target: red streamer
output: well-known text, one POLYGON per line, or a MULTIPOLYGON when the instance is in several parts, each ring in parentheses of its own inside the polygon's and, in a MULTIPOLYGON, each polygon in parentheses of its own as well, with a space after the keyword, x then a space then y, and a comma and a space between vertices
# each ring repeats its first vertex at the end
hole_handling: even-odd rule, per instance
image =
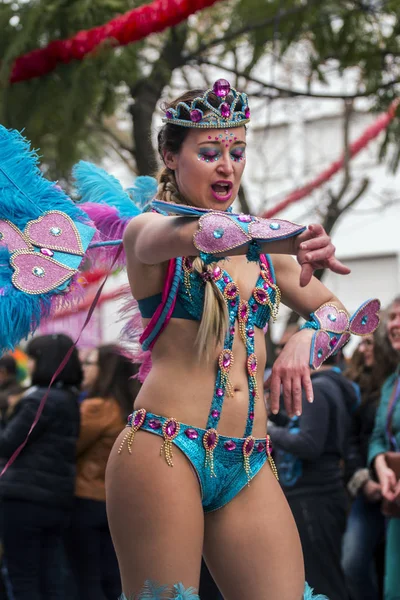
MULTIPOLYGON (((334 162, 325 170, 313 180, 304 186, 293 191, 282 201, 273 207, 264 212, 261 216, 265 218, 270 218, 280 212, 288 206, 308 196, 311 192, 320 187, 342 169, 345 164, 344 154, 341 158, 334 162)), ((400 100, 397 99, 391 103, 389 110, 378 118, 372 125, 368 127, 358 139, 350 145, 349 150, 350 159, 354 157, 385 129, 386 129, 395 116, 400 100)))
POLYGON ((59 62, 66 64, 73 60, 81 60, 89 53, 106 40, 112 40, 115 46, 122 46, 142 39, 153 33, 158 33, 169 27, 175 26, 196 12, 212 5, 221 0, 153 0, 152 3, 136 8, 114 19, 102 26, 80 31, 74 36, 66 40, 54 40, 46 47, 32 51, 16 59, 11 72, 10 82, 14 83, 42 76, 54 70, 59 62))

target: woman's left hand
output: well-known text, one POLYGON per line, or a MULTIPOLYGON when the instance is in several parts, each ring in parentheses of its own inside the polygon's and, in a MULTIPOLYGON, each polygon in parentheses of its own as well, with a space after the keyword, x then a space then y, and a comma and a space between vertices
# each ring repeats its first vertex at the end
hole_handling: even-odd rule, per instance
POLYGON ((302 287, 306 286, 310 281, 315 270, 327 268, 336 273, 341 274, 349 274, 351 270, 338 260, 335 256, 335 246, 332 244, 331 239, 320 224, 312 224, 302 233, 295 238, 295 251, 298 261, 301 266, 300 285, 302 287))
POLYGON ((311 381, 309 364, 311 341, 314 331, 309 329, 305 329, 293 335, 288 341, 280 353, 273 366, 271 374, 266 383, 266 387, 270 389, 269 404, 271 411, 275 414, 279 411, 280 395, 282 390, 286 410, 289 417, 298 416, 302 413, 302 390, 304 389, 308 402, 313 402, 313 389, 311 381))

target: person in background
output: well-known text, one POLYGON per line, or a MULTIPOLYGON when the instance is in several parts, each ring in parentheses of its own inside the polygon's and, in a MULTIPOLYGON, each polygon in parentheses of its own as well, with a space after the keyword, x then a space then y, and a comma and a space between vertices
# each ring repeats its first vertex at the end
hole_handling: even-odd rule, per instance
POLYGON ((18 388, 17 371, 17 362, 11 355, 5 355, 0 358, 0 413, 1 423, 4 424, 5 419, 8 406, 8 395, 18 388))
POLYGON ((16 404, 10 420, 0 434, 0 456, 5 463, 25 441, 26 445, 13 464, 0 479, 0 491, 2 515, 2 532, 5 562, 8 578, 7 585, 13 600, 68 600, 62 575, 65 564, 63 549, 63 537, 70 520, 73 505, 76 457, 76 444, 79 432, 79 408, 77 399, 82 379, 82 369, 75 349, 66 365, 58 374, 49 392, 48 387, 55 372, 73 345, 73 341, 67 335, 45 335, 34 338, 27 346, 28 367, 31 378, 31 386, 16 404), (29 435, 32 424, 35 420, 40 403, 47 392, 49 396, 33 432, 29 435))
POLYGON ((286 418, 285 424, 281 415, 277 424, 271 421, 268 427, 281 484, 293 513, 299 532, 304 555, 306 578, 317 594, 325 594, 331 600, 347 600, 348 596, 341 561, 342 538, 345 530, 347 507, 347 498, 343 483, 342 461, 347 451, 347 439, 350 428, 351 416, 357 405, 358 400, 355 388, 342 374, 336 365, 342 358, 338 355, 329 358, 321 368, 311 374, 314 396, 313 406, 309 404, 303 394, 302 413, 300 417, 286 418))
MULTIPOLYGON (((386 453, 390 451, 397 454, 397 470, 400 471, 400 360, 400 295, 392 302, 387 312, 386 329, 386 338, 396 355, 396 368, 383 384, 380 401, 376 415, 374 429, 369 443, 368 464, 374 471, 380 484, 383 501, 390 503, 393 511, 397 508, 397 513, 400 517, 400 481, 398 475, 388 463, 386 453)), ((385 557, 384 600, 400 600, 400 571, 399 566, 400 544, 400 518, 394 518, 388 518, 386 534, 385 557)), ((387 507, 384 512, 388 512, 387 507)))
POLYGON ((344 538, 342 562, 350 595, 352 600, 379 600, 381 595, 383 564, 383 549, 385 529, 385 519, 381 511, 382 492, 380 484, 373 477, 367 466, 368 446, 373 429, 382 386, 385 380, 396 369, 396 357, 394 351, 383 339, 383 325, 372 335, 365 336, 355 350, 345 374, 359 386, 361 398, 360 406, 353 415, 349 451, 346 461, 346 471, 345 476, 348 491, 353 500, 344 538))
POLYGON ((141 385, 136 378, 139 366, 131 362, 118 345, 104 345, 87 353, 83 363, 84 376, 83 387, 87 397, 80 403, 81 423, 80 433, 77 448, 77 472, 75 494, 75 506, 72 524, 67 536, 67 550, 72 570, 75 576, 79 600, 116 600, 121 593, 119 569, 108 526, 105 499, 105 470, 110 451, 118 435, 125 426, 126 419, 133 409, 133 403, 141 385))

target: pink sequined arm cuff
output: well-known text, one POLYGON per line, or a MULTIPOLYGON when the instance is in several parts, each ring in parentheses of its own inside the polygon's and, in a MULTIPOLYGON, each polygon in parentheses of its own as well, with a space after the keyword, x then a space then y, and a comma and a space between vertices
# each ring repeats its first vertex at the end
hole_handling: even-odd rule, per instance
POLYGON ((301 329, 306 328, 311 328, 316 330, 312 338, 310 357, 310 366, 314 369, 318 369, 327 358, 336 352, 348 342, 352 334, 361 336, 371 334, 379 326, 379 318, 380 302, 377 298, 367 301, 360 306, 350 319, 347 312, 338 308, 333 304, 324 304, 310 315, 310 320, 305 323, 301 329))
POLYGON ((305 227, 290 222, 285 220, 277 219, 272 220, 259 218, 243 214, 234 214, 225 212, 209 211, 201 216, 199 220, 199 228, 193 236, 193 242, 196 248, 201 252, 209 254, 222 254, 227 251, 244 246, 254 240, 260 243, 280 240, 295 236, 304 231, 305 227))

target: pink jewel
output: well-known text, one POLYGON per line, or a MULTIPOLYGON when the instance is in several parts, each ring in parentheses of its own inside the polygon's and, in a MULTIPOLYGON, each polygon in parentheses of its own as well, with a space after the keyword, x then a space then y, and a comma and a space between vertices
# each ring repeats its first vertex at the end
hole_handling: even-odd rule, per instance
POLYGON ((224 392, 222 388, 217 388, 216 393, 218 397, 222 397, 224 394, 224 392))
POLYGON ((330 345, 332 348, 336 346, 338 339, 339 338, 333 337, 330 341, 330 345))
POLYGON ((236 444, 234 441, 230 440, 224 442, 224 446, 226 450, 231 451, 235 450, 236 448, 236 444))
POLYGON ((219 266, 216 266, 213 270, 213 276, 215 280, 221 276, 221 270, 219 266))
POLYGON ((150 419, 148 422, 149 427, 154 430, 159 429, 161 426, 161 422, 157 419, 150 419))
POLYGON ((193 428, 188 428, 185 430, 185 434, 188 438, 193 440, 198 438, 198 434, 199 435, 197 430, 193 428))
POLYGON ((46 255, 44 256, 52 257, 54 254, 55 253, 51 250, 47 248, 41 248, 40 250, 41 254, 46 255))
POLYGON ((229 144, 224 145, 226 146, 226 148, 230 147, 227 145, 229 144))
POLYGON ((233 299, 230 303, 231 307, 234 307, 236 305, 236 301, 234 300, 233 299))
POLYGON ((251 390, 251 396, 254 397, 256 396, 256 392, 253 388, 253 390, 251 390))
POLYGON ((254 439, 251 437, 250 437, 246 439, 243 446, 243 452, 245 456, 249 456, 252 452, 254 447, 254 439))
POLYGON ((237 139, 237 137, 234 137, 234 141, 238 140, 237 139))
POLYGON ((136 412, 133 422, 133 424, 135 427, 139 427, 143 424, 145 417, 145 411, 143 414, 143 410, 141 410, 136 412))
POLYGON ((245 113, 245 118, 248 119, 250 118, 250 109, 247 107, 245 110, 244 115, 245 113))
POLYGON ((227 276, 225 276, 224 275, 223 280, 225 283, 229 283, 230 282, 230 278, 227 276))
POLYGON ((230 106, 225 102, 220 105, 220 110, 222 117, 226 119, 230 117, 231 112, 230 111, 230 106))
POLYGON ((240 312, 240 316, 243 320, 247 317, 248 313, 248 308, 247 304, 244 303, 241 307, 240 312))
POLYGON ((254 330, 252 329, 248 329, 248 331, 247 332, 249 337, 252 338, 254 337, 254 330))
POLYGON ((172 438, 175 434, 177 429, 177 425, 175 421, 171 420, 167 422, 165 428, 166 435, 170 438, 172 438))
POLYGON ((265 282, 263 283, 263 287, 266 291, 267 290, 269 286, 267 282, 265 282))
POLYGON ((225 98, 229 93, 231 88, 230 84, 227 80, 223 79, 219 79, 214 83, 213 87, 213 91, 217 97, 221 98, 225 98))
POLYGON ((212 136, 208 136, 209 141, 211 138, 212 140, 212 136))
POLYGON ((252 420, 254 420, 254 414, 252 411, 249 415, 249 419, 252 420))
POLYGON ((268 298, 268 294, 262 289, 260 288, 256 288, 253 293, 254 296, 257 301, 261 304, 265 303, 268 298))
POLYGON ((253 375, 256 373, 257 369, 257 358, 255 354, 251 354, 249 357, 247 362, 249 374, 252 375, 253 375))
POLYGON ((264 448, 264 444, 261 442, 259 442, 257 446, 257 452, 261 453, 262 451, 263 453, 264 448))
POLYGON ((214 409, 211 413, 211 416, 214 418, 218 418, 220 414, 220 412, 219 411, 214 409))
POLYGON ((195 109, 190 111, 190 120, 193 122, 197 123, 201 121, 203 115, 201 111, 197 109, 195 109))
POLYGON ((228 368, 230 366, 231 362, 231 354, 227 352, 226 351, 223 355, 223 366, 224 368, 228 368))
POLYGON ((171 111, 169 110, 167 110, 165 114, 166 118, 168 119, 172 119, 173 117, 173 115, 171 111))
POLYGON ((218 140, 219 139, 217 135, 215 138, 215 140, 218 140))
POLYGON ((215 446, 217 439, 217 435, 215 431, 213 431, 209 430, 205 435, 206 439, 205 440, 205 444, 208 449, 213 448, 211 447, 215 446))
POLYGON ((238 216, 238 220, 241 222, 251 222, 252 220, 251 215, 241 214, 238 216))
POLYGON ((255 304, 252 305, 252 310, 254 313, 258 311, 258 306, 255 304))
POLYGON ((228 298, 234 298, 237 296, 238 290, 236 285, 234 284, 229 284, 225 289, 225 293, 228 298))
POLYGON ((235 328, 233 325, 230 329, 230 335, 234 335, 235 333, 235 328))

